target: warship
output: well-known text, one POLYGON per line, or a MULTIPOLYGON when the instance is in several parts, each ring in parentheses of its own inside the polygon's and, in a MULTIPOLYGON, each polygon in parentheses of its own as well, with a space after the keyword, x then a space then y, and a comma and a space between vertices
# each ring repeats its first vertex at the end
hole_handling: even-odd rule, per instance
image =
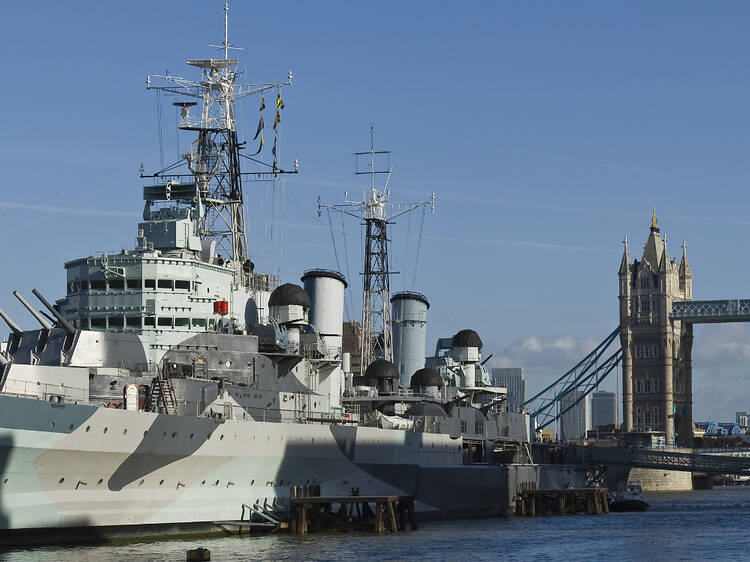
MULTIPOLYGON (((372 495, 411 495, 420 519, 507 514, 519 487, 546 477, 528 456, 528 415, 506 410, 505 389, 490 386, 481 359, 481 339, 470 330, 440 341, 435 355, 425 368, 423 318, 429 304, 424 296, 409 292, 392 296, 399 318, 381 317, 397 327, 396 364, 376 349, 352 373, 351 356, 342 352, 344 292, 348 282, 340 272, 320 269, 302 272, 301 284, 280 284, 275 276, 257 271, 247 254, 242 165, 261 162, 267 96, 277 130, 284 107, 282 92, 292 81, 238 84, 238 60, 229 57, 228 10, 224 10, 224 58, 187 60, 200 79, 149 75, 147 88, 176 95, 181 131, 195 136, 189 151, 176 163, 148 176, 142 170, 144 209, 134 248, 67 261, 67 295, 51 303, 34 288, 42 313, 18 292, 14 293, 39 326, 28 331, 0 310, 10 332, 0 354, 0 542, 47 542, 216 530, 222 521, 280 520, 288 506, 292 487, 315 485, 323 496, 372 495), (252 94, 259 102, 261 117, 254 141, 260 146, 255 154, 238 136, 233 103, 252 94)), ((275 136, 272 162, 253 174, 275 179, 298 170, 280 167, 275 136)))

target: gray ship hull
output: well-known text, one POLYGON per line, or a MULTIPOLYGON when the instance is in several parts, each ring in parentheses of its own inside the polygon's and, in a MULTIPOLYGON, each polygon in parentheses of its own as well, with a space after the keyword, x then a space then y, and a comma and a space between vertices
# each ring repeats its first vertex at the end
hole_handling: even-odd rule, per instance
POLYGON ((462 441, 443 434, 317 424, 289 424, 188 417, 69 404, 64 405, 0 395, 0 527, 8 537, 35 534, 53 537, 56 529, 90 529, 90 538, 102 538, 111 534, 150 534, 212 527, 213 522, 240 520, 246 507, 283 512, 288 506, 290 486, 318 483, 324 496, 349 495, 354 488, 364 495, 413 495, 420 519, 500 515, 509 511, 519 482, 537 481, 536 466, 462 465, 462 441))

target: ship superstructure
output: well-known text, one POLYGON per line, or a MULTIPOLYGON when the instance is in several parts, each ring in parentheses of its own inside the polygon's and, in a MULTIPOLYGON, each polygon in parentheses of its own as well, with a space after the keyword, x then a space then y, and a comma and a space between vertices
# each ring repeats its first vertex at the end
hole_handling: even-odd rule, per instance
MULTIPOLYGON (((193 101, 176 101, 182 116, 180 128, 198 137, 180 162, 144 177, 144 214, 132 249, 67 262, 67 295, 53 305, 34 289, 45 311, 41 314, 17 292, 39 327, 27 331, 0 310, 12 333, 0 355, 0 541, 70 538, 77 529, 81 538, 194 529, 253 516, 283 517, 292 486, 318 484, 325 495, 414 495, 422 516, 487 515, 508 511, 519 482, 538 481, 539 468, 522 462, 524 431, 513 433, 500 390, 461 387, 447 393, 444 379, 433 371, 412 373, 409 388, 397 381, 406 375, 375 352, 356 385, 369 387, 365 396, 345 384, 342 349, 344 292, 348 282, 339 272, 316 268, 302 273, 300 284, 280 283, 272 275, 256 272, 249 256, 245 230, 241 164, 246 144, 237 139, 234 101, 251 93, 259 94, 261 112, 266 106, 263 92, 272 94, 275 131, 284 105, 280 89, 291 81, 245 86, 237 85, 237 60, 228 58, 228 10, 225 6, 224 59, 189 59, 188 64, 202 73, 198 82, 166 75, 162 87, 149 80, 148 87, 201 100, 200 116, 193 101)), ((424 335, 425 308, 417 301, 399 313, 400 330, 412 331, 399 338, 404 366, 422 364, 404 344, 424 335)), ((286 172, 279 167, 277 137, 266 170, 271 178, 286 172)), ((262 153, 264 124, 262 113, 255 140, 262 153)), ((393 215, 372 216, 384 226, 393 215)), ((373 188, 372 200, 376 205, 381 195, 373 188)))

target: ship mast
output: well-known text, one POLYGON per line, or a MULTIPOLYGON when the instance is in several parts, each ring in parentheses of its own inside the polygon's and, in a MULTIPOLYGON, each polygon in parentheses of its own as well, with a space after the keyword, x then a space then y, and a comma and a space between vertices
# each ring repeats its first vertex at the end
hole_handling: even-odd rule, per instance
POLYGON ((431 194, 430 200, 416 203, 394 203, 390 201, 389 183, 392 169, 389 163, 380 170, 376 164, 377 159, 389 159, 391 151, 375 151, 374 146, 374 128, 370 126, 371 147, 369 151, 355 153, 355 159, 367 158, 367 169, 362 171, 356 168, 355 175, 370 175, 370 191, 362 201, 351 201, 347 199, 344 204, 332 205, 322 204, 318 197, 318 213, 320 217, 323 208, 332 209, 356 218, 362 220, 365 228, 365 250, 363 272, 363 301, 362 318, 361 373, 376 359, 393 360, 393 351, 389 276, 398 273, 389 269, 387 227, 393 219, 429 204, 434 214, 435 194, 431 194), (376 175, 387 174, 387 179, 383 188, 380 192, 376 186, 376 175))
MULTIPOLYGON (((277 122, 283 105, 280 95, 280 87, 292 85, 292 75, 290 70, 287 81, 255 84, 238 84, 238 59, 228 57, 230 49, 241 50, 229 43, 229 5, 224 3, 224 41, 219 45, 209 45, 223 50, 224 59, 189 59, 186 64, 201 69, 201 79, 197 81, 171 75, 147 75, 147 88, 198 100, 174 102, 182 114, 178 129, 197 132, 197 138, 192 144, 191 151, 183 155, 181 160, 149 176, 167 181, 193 177, 197 193, 204 210, 199 222, 199 234, 205 247, 215 242, 215 250, 234 268, 237 282, 249 286, 252 269, 248 257, 247 237, 245 221, 242 178, 251 174, 241 173, 241 157, 265 166, 267 171, 251 172, 255 178, 278 178, 279 174, 297 172, 296 162, 293 172, 282 170, 277 165, 275 141, 273 152, 273 165, 266 164, 256 157, 264 147, 262 134, 258 152, 250 156, 241 153, 247 143, 238 141, 234 108, 234 102, 247 96, 273 90, 277 93, 277 122), (201 104, 199 118, 191 116, 191 107, 201 104), (179 173, 178 168, 186 162, 191 173, 179 173), (160 84, 153 84, 151 79, 160 79, 160 84)), ((261 111, 266 107, 262 97, 261 111)))

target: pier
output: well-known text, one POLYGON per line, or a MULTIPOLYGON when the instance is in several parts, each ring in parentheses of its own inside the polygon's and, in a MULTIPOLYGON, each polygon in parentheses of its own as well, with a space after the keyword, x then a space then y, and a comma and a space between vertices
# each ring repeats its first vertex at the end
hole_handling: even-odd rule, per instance
POLYGON ((568 488, 564 489, 527 489, 520 491, 516 499, 516 515, 523 516, 560 515, 582 513, 589 515, 598 515, 604 513, 609 513, 608 492, 607 488, 568 488))
POLYGON ((311 497, 291 497, 291 514, 290 532, 302 535, 311 532, 330 530, 342 531, 363 530, 371 530, 378 534, 386 532, 397 532, 408 528, 413 531, 417 529, 417 524, 413 496, 352 496, 330 497, 313 496, 311 497))

